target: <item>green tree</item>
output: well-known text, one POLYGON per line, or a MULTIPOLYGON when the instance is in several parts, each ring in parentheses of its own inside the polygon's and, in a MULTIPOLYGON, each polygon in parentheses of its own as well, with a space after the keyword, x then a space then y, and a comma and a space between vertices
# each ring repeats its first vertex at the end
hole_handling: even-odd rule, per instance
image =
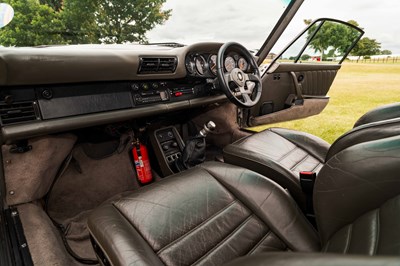
POLYGON ((39 0, 39 3, 43 5, 47 5, 46 4, 52 8, 56 11, 60 11, 63 5, 63 0, 39 0))
POLYGON ((140 42, 142 43, 147 41, 145 34, 147 31, 153 28, 158 24, 164 23, 170 17, 170 10, 165 11, 161 11, 162 5, 166 0, 114 0, 103 0, 98 2, 98 7, 96 21, 99 27, 97 32, 102 42, 109 43, 140 42))
MULTIPOLYGON (((344 24, 331 21, 326 21, 324 22, 319 22, 310 27, 308 31, 307 41, 312 37, 312 39, 309 45, 316 52, 320 52, 323 60, 325 60, 327 56, 333 57, 337 55, 344 55, 351 46, 353 42, 357 39, 359 35, 359 31, 354 28, 344 24), (320 23, 324 24, 320 27, 320 23), (324 54, 328 51, 328 55, 324 54)), ((352 20, 347 23, 358 26, 358 22, 352 20)), ((304 20, 304 23, 307 25, 311 24, 312 20, 304 20)))
POLYGON ((374 39, 371 39, 367 37, 363 37, 356 45, 353 50, 352 53, 354 55, 359 56, 359 58, 362 56, 368 56, 372 55, 379 54, 381 46, 381 44, 374 39))
POLYGON ((89 1, 69 0, 63 0, 63 9, 61 13, 61 18, 65 27, 62 33, 63 38, 66 43, 74 44, 91 43, 100 43, 99 25, 97 23, 96 19, 96 15, 98 12, 98 0, 89 1))
POLYGON ((392 51, 388 50, 385 49, 385 50, 380 51, 380 54, 385 55, 391 55, 392 53, 392 51))
POLYGON ((46 44, 58 44, 63 42, 63 39, 60 33, 63 29, 63 24, 60 18, 60 14, 58 13, 48 5, 42 5, 36 0, 27 0, 23 1, 17 0, 9 0, 7 1, 3 1, 9 4, 14 8, 14 18, 6 27, 1 29, 0 34, 0 45, 7 46, 32 46, 46 44))
POLYGON ((0 31, 0 45, 9 46, 29 46, 53 44, 101 43, 147 42, 145 34, 158 24, 163 24, 169 17, 172 10, 162 10, 162 5, 167 0, 93 0, 89 1, 75 0, 7 0, 6 2, 13 6, 15 13, 14 20, 5 28, 0 31))

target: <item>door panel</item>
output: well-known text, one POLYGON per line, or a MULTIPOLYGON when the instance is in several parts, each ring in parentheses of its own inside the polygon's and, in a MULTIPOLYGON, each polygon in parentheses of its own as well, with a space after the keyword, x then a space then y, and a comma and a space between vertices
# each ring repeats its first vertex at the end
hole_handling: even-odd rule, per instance
POLYGON ((266 73, 262 78, 263 92, 260 102, 254 107, 250 111, 248 118, 248 126, 255 126, 298 119, 318 114, 325 108, 329 101, 327 94, 341 65, 337 64, 333 65, 319 65, 286 63, 282 63, 273 68, 273 72, 266 73))
POLYGON ((350 23, 325 18, 314 21, 300 34, 270 63, 266 61, 259 67, 265 72, 262 78, 263 91, 260 102, 250 109, 243 112, 244 126, 254 126, 298 119, 319 114, 327 105, 329 101, 327 94, 344 60, 363 34, 362 30, 350 23))

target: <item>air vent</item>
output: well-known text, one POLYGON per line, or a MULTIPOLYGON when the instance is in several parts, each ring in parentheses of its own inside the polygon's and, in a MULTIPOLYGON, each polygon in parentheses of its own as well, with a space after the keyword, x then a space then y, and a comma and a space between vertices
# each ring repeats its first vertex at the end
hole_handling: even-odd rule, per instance
POLYGON ((155 73, 172 73, 175 71, 177 63, 177 59, 174 57, 165 57, 159 58, 151 57, 147 58, 143 57, 140 60, 139 73, 148 73, 146 74, 155 73))
POLYGON ((37 114, 35 111, 34 102, 16 102, 9 104, 3 103, 5 102, 0 102, 0 117, 1 123, 2 125, 6 125, 23 122, 37 120, 38 118, 37 114))

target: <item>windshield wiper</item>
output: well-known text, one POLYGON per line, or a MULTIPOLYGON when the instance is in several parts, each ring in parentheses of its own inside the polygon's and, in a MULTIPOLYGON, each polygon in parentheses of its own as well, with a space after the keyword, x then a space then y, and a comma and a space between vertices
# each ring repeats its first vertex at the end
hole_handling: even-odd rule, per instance
POLYGON ((158 43, 149 43, 145 45, 153 45, 164 46, 176 48, 181 47, 187 46, 186 45, 174 42, 162 42, 158 43))

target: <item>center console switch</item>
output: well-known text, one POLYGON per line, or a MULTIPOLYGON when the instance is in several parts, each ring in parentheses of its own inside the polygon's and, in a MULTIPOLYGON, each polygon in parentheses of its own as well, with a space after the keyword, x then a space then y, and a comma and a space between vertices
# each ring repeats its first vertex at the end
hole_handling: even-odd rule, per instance
POLYGON ((157 156, 160 165, 160 169, 163 175, 166 176, 179 172, 176 168, 175 161, 182 156, 182 152, 184 148, 184 143, 181 137, 175 127, 171 126, 170 127, 162 128, 154 131, 151 137, 151 141, 154 148, 155 155, 157 156))

